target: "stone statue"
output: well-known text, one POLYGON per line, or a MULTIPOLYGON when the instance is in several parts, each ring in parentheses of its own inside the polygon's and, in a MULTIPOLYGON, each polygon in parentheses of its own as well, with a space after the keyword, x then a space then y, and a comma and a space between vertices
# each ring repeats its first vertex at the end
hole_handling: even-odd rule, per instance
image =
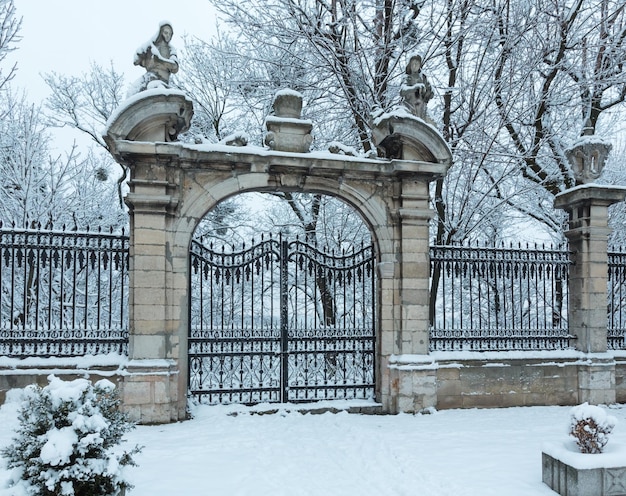
POLYGON ((426 77, 421 71, 422 63, 422 59, 419 55, 415 55, 410 58, 406 68, 406 77, 405 84, 403 84, 400 92, 404 105, 410 113, 430 123, 427 113, 427 106, 428 102, 433 96, 432 88, 426 77))
POLYGON ((176 73, 179 67, 175 48, 170 43, 173 33, 172 25, 168 22, 161 22, 157 34, 150 40, 139 48, 136 53, 134 59, 134 64, 139 65, 145 68, 147 72, 136 84, 135 91, 142 91, 146 89, 159 88, 169 88, 169 81, 170 75, 176 73))

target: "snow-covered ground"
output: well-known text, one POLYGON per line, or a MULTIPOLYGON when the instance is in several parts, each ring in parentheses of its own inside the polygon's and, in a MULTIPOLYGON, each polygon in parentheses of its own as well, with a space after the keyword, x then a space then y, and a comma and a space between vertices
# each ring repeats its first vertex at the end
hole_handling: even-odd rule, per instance
MULTIPOLYGON (((195 419, 181 423, 157 426, 139 426, 128 435, 128 445, 144 445, 143 452, 135 458, 140 466, 128 469, 129 480, 136 486, 129 494, 133 496, 213 495, 296 496, 392 496, 493 495, 502 496, 555 495, 541 481, 541 447, 544 442, 566 442, 570 407, 538 407, 495 409, 448 410, 425 415, 368 416, 344 413, 303 414, 283 408, 272 414, 257 414, 261 408, 201 406, 194 409, 195 419)), ((0 448, 9 444, 16 424, 17 402, 12 400, 0 408, 0 448)), ((626 406, 616 405, 609 412, 619 420, 607 447, 614 443, 626 443, 626 406)), ((0 461, 0 496, 14 495, 13 490, 4 488, 9 474, 0 461)))

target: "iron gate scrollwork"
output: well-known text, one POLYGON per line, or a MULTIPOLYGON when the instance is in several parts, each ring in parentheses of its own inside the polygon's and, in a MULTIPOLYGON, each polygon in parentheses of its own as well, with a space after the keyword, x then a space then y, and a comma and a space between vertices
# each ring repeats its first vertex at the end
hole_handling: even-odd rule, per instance
POLYGON ((303 402, 330 399, 370 398, 374 396, 375 318, 375 283, 373 246, 367 246, 341 253, 325 252, 300 239, 290 241, 270 237, 237 251, 203 245, 199 240, 193 240, 190 252, 190 278, 189 393, 205 403, 303 402))

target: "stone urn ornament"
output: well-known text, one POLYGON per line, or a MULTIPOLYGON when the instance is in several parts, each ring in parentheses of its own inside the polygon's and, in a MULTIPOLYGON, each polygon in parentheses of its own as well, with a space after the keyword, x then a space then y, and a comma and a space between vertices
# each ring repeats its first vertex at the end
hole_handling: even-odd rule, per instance
POLYGON ((264 141, 271 150, 289 152, 304 153, 308 152, 313 141, 312 130, 312 121, 300 118, 303 106, 303 97, 299 92, 289 89, 284 89, 276 92, 273 102, 273 115, 267 116, 265 122, 267 130, 264 141))
POLYGON ((595 182, 600 176, 602 172, 609 154, 612 148, 611 144, 592 134, 593 132, 590 126, 586 126, 581 137, 569 148, 565 150, 565 154, 571 166, 575 179, 577 185, 589 184, 595 182))

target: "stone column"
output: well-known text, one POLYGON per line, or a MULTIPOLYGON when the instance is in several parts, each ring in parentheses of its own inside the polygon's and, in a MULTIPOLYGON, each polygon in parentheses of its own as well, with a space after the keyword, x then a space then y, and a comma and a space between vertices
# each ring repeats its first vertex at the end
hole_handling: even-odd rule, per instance
POLYGON ((608 237, 610 230, 608 226, 608 207, 614 203, 623 201, 626 195, 626 189, 599 185, 591 182, 599 176, 610 147, 600 142, 596 143, 587 138, 567 151, 575 173, 578 185, 558 195, 555 199, 555 207, 565 210, 569 217, 569 226, 565 234, 568 239, 572 262, 569 285, 569 330, 575 337, 575 348, 587 355, 587 360, 579 368, 579 401, 593 403, 611 403, 615 401, 615 360, 607 353, 607 327, 608 237))
POLYGON ((429 296, 430 286, 429 282, 430 272, 429 247, 429 223, 435 213, 429 206, 428 190, 430 182, 425 181, 404 181, 402 185, 402 206, 399 211, 401 226, 401 248, 402 252, 401 263, 401 301, 402 315, 401 354, 429 354, 429 296))
POLYGON ((177 321, 172 315, 176 306, 172 296, 178 285, 172 270, 174 260, 171 221, 176 211, 180 194, 175 164, 181 147, 164 143, 176 139, 178 133, 188 129, 193 110, 191 102, 184 94, 175 91, 147 92, 136 95, 118 109, 108 126, 105 139, 117 161, 127 166, 130 171, 130 191, 125 198, 130 216, 129 319, 129 360, 121 391, 124 408, 133 420, 143 423, 162 423, 184 419, 186 399, 180 382, 179 341, 177 321), (132 141, 134 154, 132 160, 119 148, 132 141))
POLYGON ((434 214, 429 205, 429 186, 431 182, 444 176, 452 162, 451 150, 428 116, 427 105, 433 94, 426 76, 422 71, 422 57, 415 55, 410 58, 406 67, 405 83, 401 91, 402 104, 398 107, 376 115, 372 123, 372 137, 379 155, 390 160, 395 176, 399 180, 398 207, 393 213, 398 246, 394 276, 398 279, 394 303, 395 311, 394 331, 395 343, 393 355, 384 356, 382 367, 386 367, 389 375, 388 395, 383 394, 383 407, 390 412, 417 412, 436 405, 437 398, 436 377, 436 365, 429 356, 429 298, 430 286, 429 223, 434 214))
POLYGON ((429 205, 429 184, 431 178, 427 173, 421 178, 403 179, 401 183, 401 194, 397 220, 398 224, 399 247, 395 274, 398 292, 396 305, 399 310, 395 323, 396 327, 394 353, 388 359, 390 387, 387 409, 392 413, 407 412, 418 412, 427 408, 436 406, 436 370, 429 356, 429 293, 430 289, 429 230, 429 223, 434 214, 429 205))
MULTIPOLYGON (((178 366, 171 350, 177 349, 176 336, 167 326, 168 319, 167 312, 167 246, 169 246, 167 221, 168 213, 176 204, 173 198, 166 193, 167 182, 162 180, 151 180, 137 178, 130 181, 130 190, 125 199, 130 211, 129 321, 130 325, 129 340, 129 362, 123 388, 123 401, 125 408, 133 419, 145 423, 158 423, 179 420, 178 407, 178 366)), ((133 176, 141 175, 148 168, 153 174, 159 168, 155 163, 148 166, 135 166, 133 176)))

